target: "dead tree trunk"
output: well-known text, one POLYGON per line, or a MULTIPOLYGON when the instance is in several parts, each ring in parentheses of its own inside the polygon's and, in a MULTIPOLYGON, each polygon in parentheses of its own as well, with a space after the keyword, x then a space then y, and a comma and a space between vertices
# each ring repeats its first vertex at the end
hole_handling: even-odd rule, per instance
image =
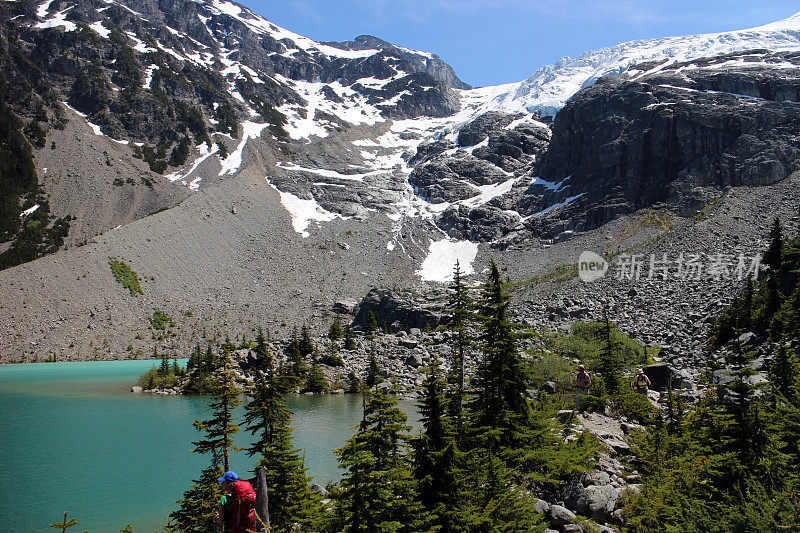
POLYGON ((256 506, 255 508, 257 516, 260 521, 258 525, 257 525, 259 533, 270 533, 270 525, 268 505, 268 492, 266 478, 266 471, 263 467, 259 468, 258 475, 256 501, 256 506))

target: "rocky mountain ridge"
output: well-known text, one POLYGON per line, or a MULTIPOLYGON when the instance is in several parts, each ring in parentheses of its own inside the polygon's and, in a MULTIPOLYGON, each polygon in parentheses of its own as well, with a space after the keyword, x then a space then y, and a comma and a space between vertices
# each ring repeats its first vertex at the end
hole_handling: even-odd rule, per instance
MULTIPOLYGON (((752 197, 774 198, 797 167, 797 16, 774 26, 740 32, 620 45, 614 50, 649 50, 622 64, 616 54, 577 85, 556 76, 550 80, 573 96, 553 120, 545 106, 511 104, 508 86, 469 89, 437 56, 398 47, 366 35, 345 43, 318 43, 277 26, 240 5, 229 2, 55 1, 42 3, 3 2, 0 41, 10 107, 44 143, 33 152, 41 190, 57 216, 73 215, 65 253, 1 272, 4 358, 121 356, 122 349, 149 354, 149 344, 160 343, 175 351, 211 331, 248 331, 260 324, 285 332, 294 320, 325 321, 337 298, 362 298, 372 287, 403 286, 421 290, 425 283, 446 280, 458 258, 467 275, 478 274, 490 255, 505 267, 512 279, 530 279, 575 262, 581 247, 601 251, 620 246, 640 246, 655 234, 635 222, 650 209, 684 221, 689 236, 697 213, 744 187, 752 197), (108 257, 121 257, 144 278, 144 295, 131 296, 116 284, 108 269, 108 257), (145 330, 154 308, 166 310, 185 324, 186 333, 166 342, 145 330)), ((724 229, 755 250, 760 220, 750 232, 724 229)), ((530 320, 539 298, 522 292, 520 306, 531 304, 530 320)), ((20 213, 34 204, 33 192, 20 196, 20 213)), ((586 57, 609 57, 605 50, 586 57)))

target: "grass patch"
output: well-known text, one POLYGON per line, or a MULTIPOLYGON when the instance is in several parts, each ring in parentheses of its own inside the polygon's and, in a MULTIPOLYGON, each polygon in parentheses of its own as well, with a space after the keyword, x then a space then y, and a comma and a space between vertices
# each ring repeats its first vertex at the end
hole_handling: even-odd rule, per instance
POLYGON ((111 271, 117 282, 130 291, 131 296, 135 296, 138 294, 143 294, 140 283, 138 274, 129 267, 125 262, 118 259, 109 257, 109 264, 111 271))

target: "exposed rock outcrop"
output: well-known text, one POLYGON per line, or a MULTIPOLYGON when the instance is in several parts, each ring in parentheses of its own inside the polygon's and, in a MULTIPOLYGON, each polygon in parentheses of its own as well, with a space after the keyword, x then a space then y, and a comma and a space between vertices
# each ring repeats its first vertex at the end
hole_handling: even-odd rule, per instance
POLYGON ((800 83, 800 56, 795 53, 774 53, 758 51, 674 65, 650 75, 634 78, 607 78, 576 94, 558 114, 553 125, 553 136, 547 151, 537 165, 539 176, 549 182, 562 184, 559 188, 538 198, 532 197, 522 202, 521 213, 532 214, 558 203, 573 200, 570 205, 536 221, 535 229, 545 233, 547 225, 558 226, 554 220, 569 221, 563 228, 581 230, 597 227, 622 214, 666 200, 689 207, 698 207, 693 191, 699 187, 754 186, 772 184, 785 178, 800 167, 800 148, 796 141, 800 126, 800 104, 796 102, 800 83))
POLYGON ((410 292, 400 292, 387 289, 375 289, 371 290, 361 301, 355 311, 354 326, 364 327, 372 314, 379 325, 392 331, 433 328, 442 323, 444 302, 434 295, 420 296, 410 292))

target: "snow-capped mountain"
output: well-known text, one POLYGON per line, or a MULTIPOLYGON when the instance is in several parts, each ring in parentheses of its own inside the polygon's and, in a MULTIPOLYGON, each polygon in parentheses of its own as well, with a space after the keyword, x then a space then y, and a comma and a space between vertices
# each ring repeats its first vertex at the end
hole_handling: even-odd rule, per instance
MULTIPOLYGON (((576 59, 563 58, 519 83, 471 90, 437 55, 400 47, 367 35, 342 43, 321 43, 284 29, 237 3, 226 0, 46 0, 36 6, 13 0, 2 3, 5 77, 12 83, 8 101, 44 144, 47 134, 74 122, 123 153, 119 163, 135 167, 142 159, 151 172, 141 182, 164 193, 146 192, 140 211, 119 217, 117 204, 143 188, 124 174, 143 173, 139 167, 110 174, 109 165, 100 165, 101 187, 90 181, 88 196, 60 190, 59 161, 42 146, 40 172, 46 174, 43 185, 57 215, 77 216, 69 241, 78 242, 84 237, 164 207, 166 193, 176 201, 204 186, 228 178, 258 161, 270 186, 278 191, 297 231, 306 236, 308 225, 341 217, 365 218, 380 212, 395 220, 395 238, 386 246, 406 248, 398 239, 409 220, 428 220, 451 237, 494 242, 511 232, 539 226, 537 217, 582 195, 553 162, 559 158, 548 148, 552 128, 537 118, 553 116, 577 93, 606 75, 644 81, 695 60, 761 48, 772 52, 800 50, 800 14, 780 22, 742 31, 635 41, 585 53, 576 59), (104 213, 112 211, 99 226, 93 213, 104 213)), ((702 68, 729 69, 746 59, 739 55, 732 61, 702 68)), ((86 166, 69 170, 68 175, 87 171, 86 166)), ((20 205, 30 209, 35 201, 29 198, 20 205)), ((776 58, 763 68, 775 70, 776 58)), ((779 59, 793 69, 791 58, 779 59)))
MULTIPOLYGON (((598 79, 604 76, 621 74, 636 64, 654 63, 648 72, 673 64, 705 57, 712 57, 746 50, 765 49, 773 51, 792 51, 800 49, 800 12, 784 20, 754 28, 727 32, 658 38, 625 42, 609 47, 585 52, 576 58, 564 57, 549 65, 543 66, 522 82, 509 84, 492 96, 482 109, 532 113, 537 110, 543 115, 553 116, 563 107, 569 98, 580 90, 591 85, 598 79)), ((645 75, 643 71, 638 71, 637 75, 645 75)))
POLYGON ((476 257, 523 258, 657 202, 690 212, 724 187, 775 185, 800 167, 800 103, 800 16, 751 30, 626 43, 555 63, 520 83, 471 89, 437 55, 396 46, 369 35, 338 43, 320 43, 294 33, 229 0, 8 0, 0 3, 0 120, 23 178, 0 205, 0 266, 22 265, 0 272, 0 346, 20 354, 90 352, 108 344, 152 352, 145 335, 137 335, 155 306, 183 316, 188 343, 212 321, 241 334, 250 322, 276 327, 297 317, 314 316, 330 299, 361 297, 370 287, 446 280, 457 259, 466 275, 478 270, 476 257), (109 257, 122 257, 146 277, 140 300, 122 291, 109 272, 109 257))
MULTIPOLYGON (((366 35, 345 43, 319 43, 278 26, 242 6, 225 0, 156 2, 148 0, 49 0, 36 4, 13 0, 0 4, 0 60, 5 102, 25 126, 27 136, 35 148, 41 188, 29 184, 19 195, 20 214, 39 204, 39 222, 48 225, 48 212, 70 227, 67 243, 77 243, 109 229, 174 204, 203 185, 235 174, 248 164, 256 143, 263 157, 293 144, 301 145, 352 128, 376 126, 392 119, 450 115, 460 107, 455 90, 468 88, 443 61, 433 54, 402 48, 366 35), (65 129, 93 135, 99 143, 82 143, 76 157, 70 155, 79 147, 47 139, 65 129)), ((19 227, 2 238, 16 240, 19 227)), ((304 200, 313 201, 310 191, 304 190, 304 200)), ((274 166, 278 175, 290 172, 274 166)))

